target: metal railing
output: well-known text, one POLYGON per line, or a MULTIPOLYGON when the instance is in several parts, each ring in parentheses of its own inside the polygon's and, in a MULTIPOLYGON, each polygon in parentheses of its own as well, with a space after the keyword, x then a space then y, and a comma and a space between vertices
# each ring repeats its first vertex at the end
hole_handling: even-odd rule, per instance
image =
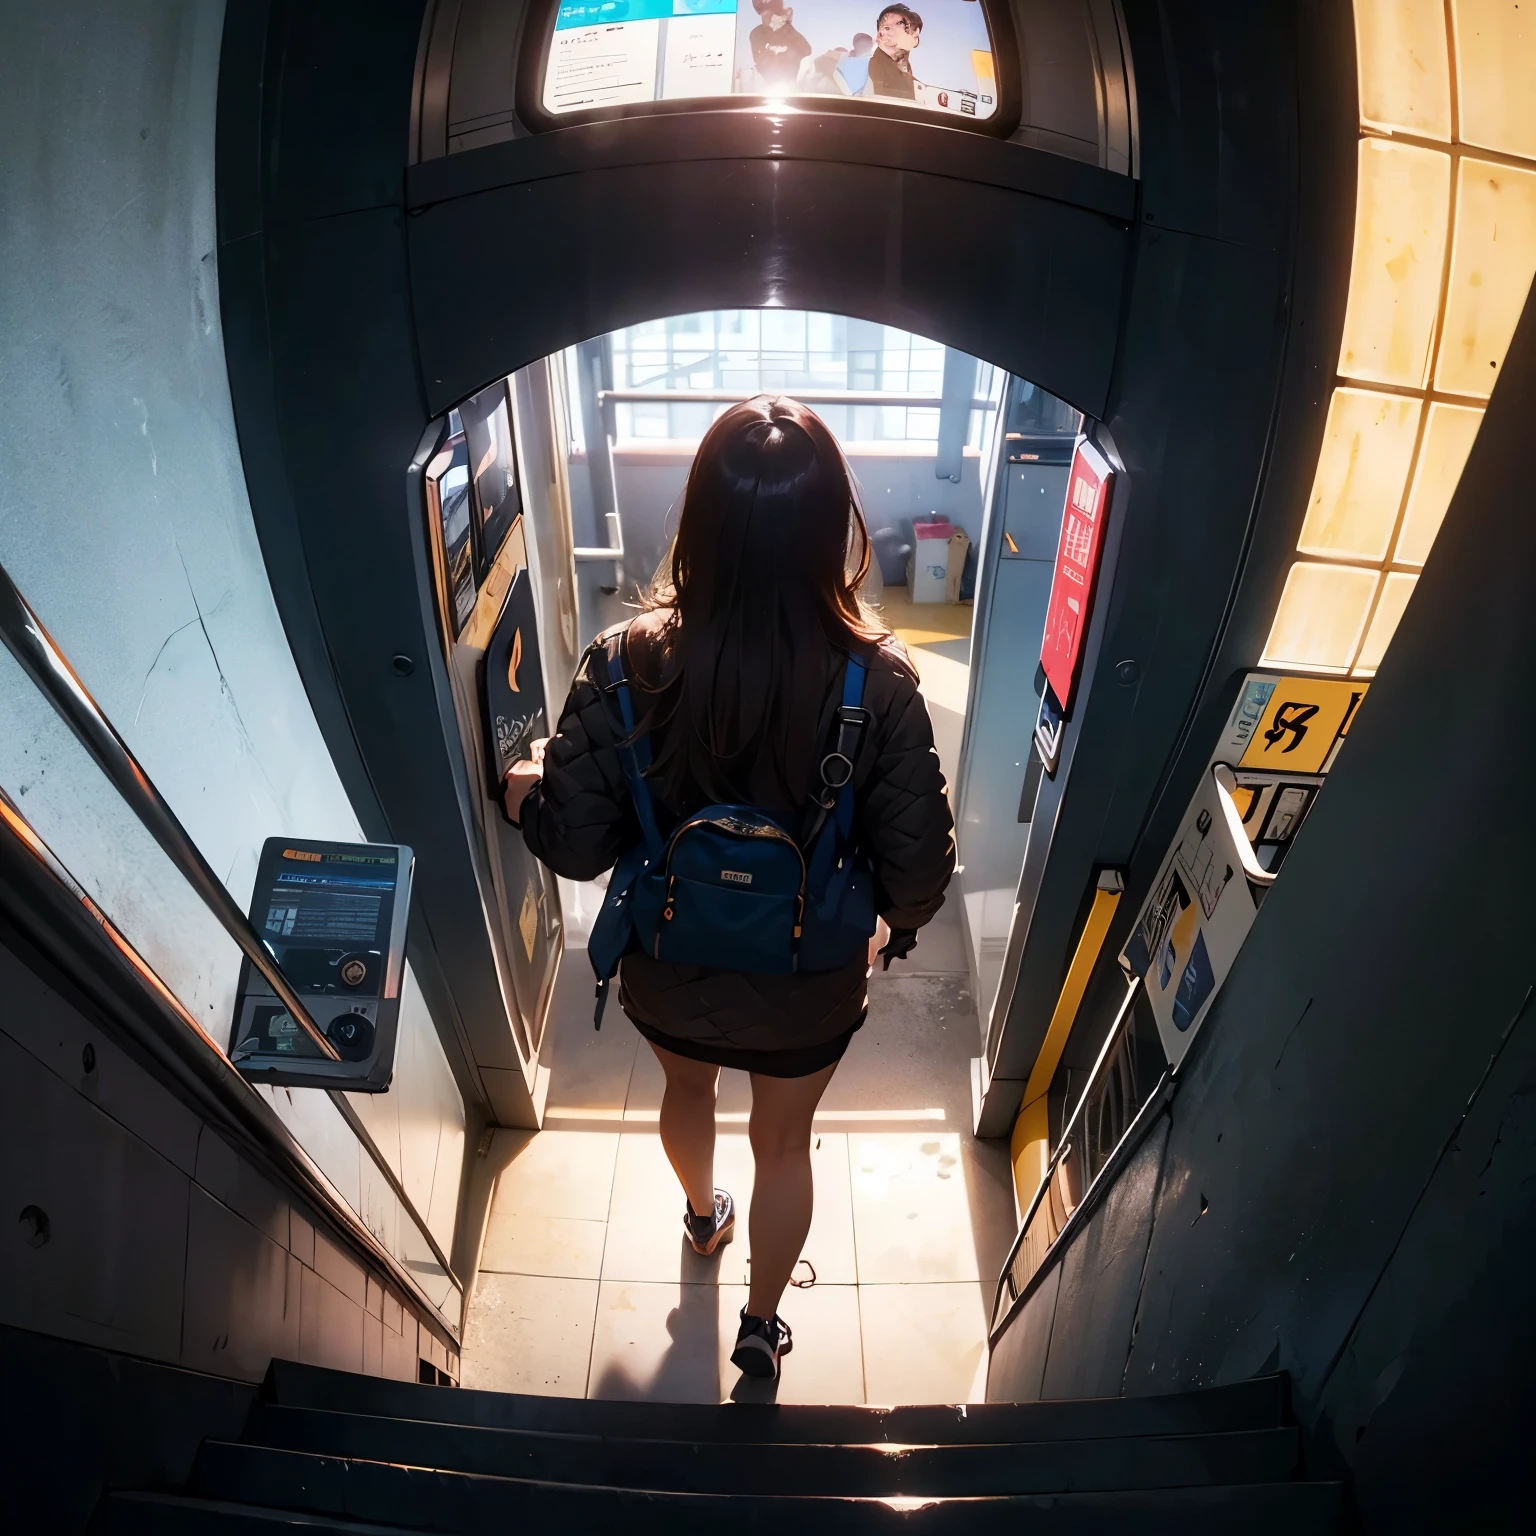
POLYGON ((994 1343, 1076 1219, 1090 1209, 1132 1147, 1134 1133, 1146 1122, 1153 1100, 1159 1100, 1171 1076, 1160 1056, 1155 1066, 1140 1059, 1132 1010, 1142 982, 1131 981, 1112 1028, 1024 1216, 997 1283, 989 1329, 994 1343))
MULTIPOLYGON (((4 568, 0 564, 0 639, 135 815, 327 1061, 341 1063, 340 1053, 314 1020, 260 936, 69 663, 4 568)), ((450 1261, 345 1093, 327 1090, 337 1109, 415 1224, 449 1280, 454 1280, 450 1261)), ((253 1098, 259 1097, 236 1071, 227 1053, 187 1011, 128 941, 93 903, 88 903, 93 916, 147 986, 163 999, 253 1098)), ((78 886, 1 792, 0 817, 48 868, 78 892, 78 886)), ((347 1222, 356 1216, 343 1205, 347 1222)))
POLYGON ((317 1025, 254 928, 105 715, 80 680, 4 568, 0 564, 0 639, 143 825, 280 1000, 324 1058, 339 1063, 340 1052, 317 1025))

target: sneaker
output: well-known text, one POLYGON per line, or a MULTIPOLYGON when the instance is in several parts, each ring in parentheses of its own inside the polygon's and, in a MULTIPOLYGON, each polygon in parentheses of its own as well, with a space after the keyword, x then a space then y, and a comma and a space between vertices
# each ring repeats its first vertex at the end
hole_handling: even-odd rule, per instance
POLYGON ((694 1214, 690 1203, 685 1201, 684 1227, 686 1235, 695 1251, 704 1256, 711 1255, 722 1244, 731 1240, 735 1218, 732 1198, 728 1192, 716 1189, 712 1213, 702 1216, 694 1214))
POLYGON ((781 1359, 792 1350, 792 1334, 789 1326, 776 1315, 768 1319, 748 1316, 743 1307, 737 1342, 730 1361, 746 1375, 763 1378, 777 1378, 781 1359))

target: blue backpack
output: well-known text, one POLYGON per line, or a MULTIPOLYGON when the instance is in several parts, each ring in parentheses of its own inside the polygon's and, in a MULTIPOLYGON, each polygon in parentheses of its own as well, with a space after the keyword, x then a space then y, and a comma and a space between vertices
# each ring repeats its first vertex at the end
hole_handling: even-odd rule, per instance
POLYGON ((638 733, 628 681, 623 671, 622 630, 608 637, 599 659, 604 671, 603 694, 614 701, 623 726, 618 752, 642 834, 640 842, 618 859, 587 947, 597 980, 594 1026, 600 1028, 609 988, 622 956, 634 946, 662 961, 757 973, 836 970, 862 954, 876 927, 873 867, 854 841, 854 763, 871 714, 861 706, 867 666, 851 655, 846 665, 833 749, 824 756, 807 826, 800 838, 756 806, 712 804, 684 818, 666 839, 659 833, 647 773, 651 758, 648 734, 638 733))

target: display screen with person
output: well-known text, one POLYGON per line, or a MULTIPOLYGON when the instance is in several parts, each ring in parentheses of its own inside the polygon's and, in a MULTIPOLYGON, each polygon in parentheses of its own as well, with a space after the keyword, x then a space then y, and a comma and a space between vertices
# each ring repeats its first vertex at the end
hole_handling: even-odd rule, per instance
POLYGON ((881 115, 910 115, 913 109, 981 120, 998 111, 997 72, 985 6, 974 0, 622 0, 560 0, 546 74, 545 108, 554 113, 589 111, 647 101, 674 101, 678 110, 727 95, 766 97, 776 101, 800 97, 881 115))
POLYGON ((793 86, 799 73, 801 62, 811 54, 811 46, 793 25, 792 12, 777 0, 772 0, 760 10, 761 20, 750 36, 753 65, 763 86, 771 89, 793 86))
POLYGON ((871 95, 913 101, 916 96, 916 79, 910 64, 910 54, 920 46, 923 18, 904 3, 886 5, 877 18, 874 50, 869 59, 869 82, 871 95))
POLYGON ((874 48, 874 40, 870 34, 861 32, 854 36, 848 55, 840 62, 837 73, 850 95, 858 95, 866 91, 869 75, 869 58, 874 48))

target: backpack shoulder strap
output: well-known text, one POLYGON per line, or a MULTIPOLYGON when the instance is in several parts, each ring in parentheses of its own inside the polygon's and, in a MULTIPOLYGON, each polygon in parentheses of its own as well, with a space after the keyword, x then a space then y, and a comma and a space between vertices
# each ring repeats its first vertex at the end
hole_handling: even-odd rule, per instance
POLYGON ((843 775, 840 783, 836 783, 836 821, 845 837, 851 834, 854 808, 853 779, 856 760, 866 730, 872 722, 872 715, 862 704, 868 664, 860 657, 850 653, 845 669, 842 701, 837 712, 837 735, 833 750, 822 762, 821 769, 824 788, 834 787, 828 776, 829 767, 843 775))
POLYGON ((832 839, 817 841, 827 819, 832 818, 845 842, 852 834, 854 814, 853 778, 858 754, 868 727, 872 724, 872 714, 862 703, 869 664, 861 657, 851 651, 845 666, 841 700, 834 714, 835 729, 831 749, 819 762, 820 785, 813 793, 814 817, 801 846, 808 847, 816 843, 812 872, 822 874, 832 851, 832 839))
POLYGON ((623 646, 626 629, 620 628, 605 634, 599 656, 604 677, 599 685, 604 697, 616 704, 622 726, 616 749, 637 816, 648 855, 653 862, 659 860, 664 852, 664 844, 656 819, 653 799, 646 773, 652 760, 648 732, 637 732, 633 701, 624 663, 623 646))

